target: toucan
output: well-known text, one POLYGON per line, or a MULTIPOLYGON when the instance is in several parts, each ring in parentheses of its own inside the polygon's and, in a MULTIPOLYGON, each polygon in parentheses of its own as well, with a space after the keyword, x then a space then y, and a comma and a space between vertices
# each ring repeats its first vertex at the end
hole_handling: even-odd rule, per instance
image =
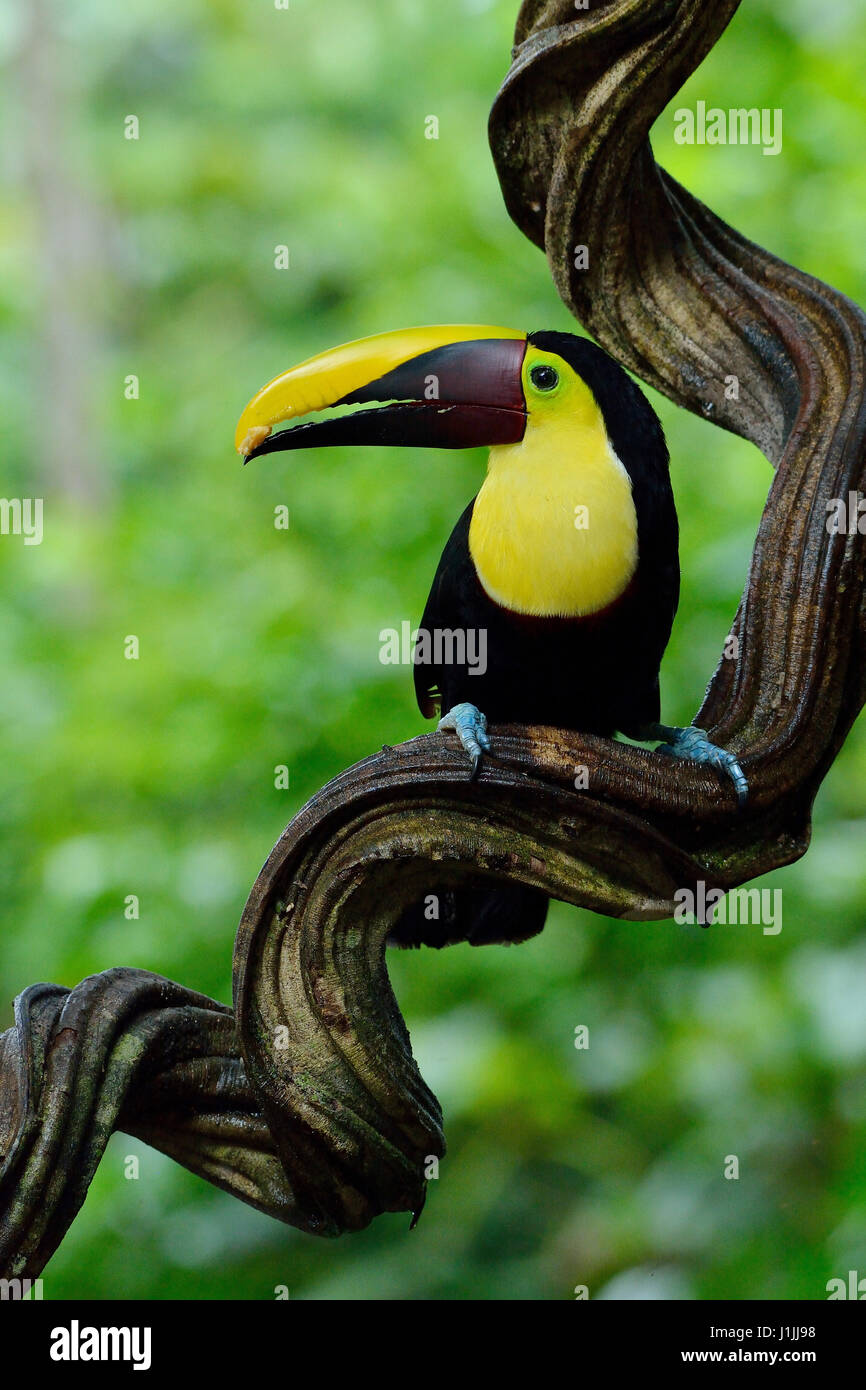
MULTIPOLYGON (((558 331, 523 332, 495 326, 454 325, 410 329, 367 337, 310 358, 267 383, 249 402, 237 423, 236 446, 245 461, 284 450, 363 444, 455 449, 488 446, 487 478, 456 524, 441 556, 418 633, 414 656, 415 689, 421 712, 458 736, 475 778, 491 745, 487 722, 538 724, 656 743, 669 755, 712 765, 731 779, 739 805, 745 804, 749 786, 735 755, 713 744, 703 729, 660 724, 659 666, 673 625, 679 594, 678 525, 663 427, 642 391, 618 363, 589 339, 558 331), (324 410, 331 416, 295 425, 297 419, 324 410)), ((394 934, 398 944, 525 939, 543 926, 546 899, 534 889, 508 884, 448 894, 445 924, 427 925, 416 912, 394 934)))

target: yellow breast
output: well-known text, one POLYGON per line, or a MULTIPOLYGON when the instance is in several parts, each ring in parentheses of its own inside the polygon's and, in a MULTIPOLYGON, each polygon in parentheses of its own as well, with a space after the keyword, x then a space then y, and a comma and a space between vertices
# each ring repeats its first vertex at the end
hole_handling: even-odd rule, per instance
POLYGON ((531 416, 522 442, 491 448, 488 475, 476 499, 469 534, 470 553, 481 584, 490 597, 513 612, 539 616, 585 616, 604 609, 624 592, 637 567, 637 522, 630 477, 610 445, 599 417, 591 424, 546 421, 534 425, 531 416))

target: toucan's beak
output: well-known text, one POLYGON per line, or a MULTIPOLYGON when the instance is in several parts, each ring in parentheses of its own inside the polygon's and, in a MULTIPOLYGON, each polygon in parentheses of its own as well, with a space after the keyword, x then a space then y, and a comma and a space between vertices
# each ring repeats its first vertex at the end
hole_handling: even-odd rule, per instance
POLYGON ((237 426, 236 445, 244 460, 280 450, 348 444, 408 445, 417 447, 458 448, 518 442, 523 438, 527 421, 521 376, 528 335, 503 328, 472 325, 419 328, 384 334, 352 342, 304 362, 271 381, 248 403, 237 426), (380 408, 362 410, 272 433, 273 426, 325 408, 388 401, 380 408))

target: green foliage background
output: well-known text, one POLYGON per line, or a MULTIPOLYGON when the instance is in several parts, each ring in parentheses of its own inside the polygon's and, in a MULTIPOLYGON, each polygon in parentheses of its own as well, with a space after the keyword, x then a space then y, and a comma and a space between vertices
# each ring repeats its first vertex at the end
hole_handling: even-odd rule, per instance
MULTIPOLYGON (((9 1025, 13 995, 38 979, 68 984, 119 963, 154 970, 228 1001, 233 933, 251 881, 288 819, 324 781, 375 748, 421 732, 408 670, 379 664, 379 629, 418 619, 444 539, 483 475, 483 456, 335 451, 239 466, 232 438, 239 409, 264 380, 306 355, 355 336, 416 323, 473 321, 570 328, 542 259, 506 218, 485 140, 487 110, 508 63, 515 0, 291 0, 286 12, 267 0, 81 0, 75 7, 9 1, 0 13, 5 193, 0 205, 3 495, 45 497, 44 544, 0 538, 2 714, 0 1025, 9 1025), (274 790, 275 764, 289 764, 291 791, 274 790), (274 530, 274 506, 290 505, 291 530, 274 530), (291 269, 274 270, 274 247, 289 245, 291 269), (125 635, 140 637, 140 660, 124 660, 125 635), (123 139, 126 115, 140 117, 140 140, 123 139), (124 898, 139 895, 140 920, 124 920, 124 898), (140 377, 140 400, 124 399, 127 375, 140 377), (439 141, 424 139, 428 114, 440 118, 439 141)), ((294 1298, 563 1299, 581 1282, 598 1298, 824 1298, 828 1278, 866 1267, 866 944, 859 929, 866 901, 866 742, 861 721, 820 792, 810 854, 760 885, 783 890, 784 930, 621 923, 557 905, 544 935, 523 947, 402 954, 390 963, 421 1070, 444 1104, 449 1151, 417 1232, 395 1215, 338 1242, 321 1242, 260 1216, 127 1137, 114 1136, 81 1215, 45 1274, 45 1297, 268 1298, 284 1283, 294 1298), (590 1026, 591 1049, 574 1050, 575 1025, 590 1026), (124 1180, 124 1157, 140 1155, 140 1180, 124 1180), (739 1156, 739 1181, 722 1177, 727 1154, 739 1156)), ((657 158, 751 237, 866 303, 863 53, 866 12, 852 0, 746 0, 725 38, 675 103, 782 108, 785 149, 676 147, 671 108, 653 133, 657 158)), ((666 718, 688 723, 718 656, 741 590, 771 471, 754 449, 656 399, 669 437, 682 528, 683 600, 662 676, 666 718)))

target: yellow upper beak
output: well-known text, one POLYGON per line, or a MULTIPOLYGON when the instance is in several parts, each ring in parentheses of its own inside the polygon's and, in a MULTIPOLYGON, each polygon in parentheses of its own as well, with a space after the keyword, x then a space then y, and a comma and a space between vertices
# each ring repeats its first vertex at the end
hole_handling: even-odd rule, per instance
POLYGON ((388 332, 353 341, 310 358, 273 379, 253 397, 243 411, 237 426, 235 441, 239 453, 245 458, 266 439, 275 425, 328 407, 413 358, 450 344, 485 339, 525 339, 526 333, 503 327, 468 325, 440 325, 388 332))

